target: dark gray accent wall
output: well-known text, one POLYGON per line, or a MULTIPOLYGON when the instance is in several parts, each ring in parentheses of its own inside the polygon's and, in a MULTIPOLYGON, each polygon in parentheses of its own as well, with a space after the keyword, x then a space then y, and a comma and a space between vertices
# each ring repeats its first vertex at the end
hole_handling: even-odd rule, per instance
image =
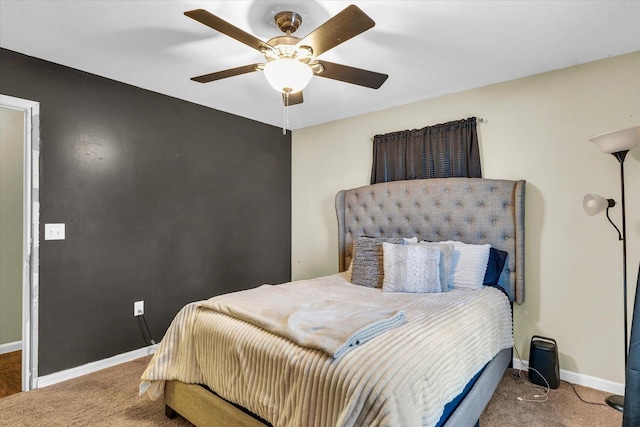
MULTIPOLYGON (((146 346, 137 318, 133 317, 133 301, 145 300, 145 317, 156 340, 160 339, 177 311, 186 303, 231 291, 290 280, 291 222, 291 136, 283 136, 281 129, 0 48, 0 93, 39 102, 41 115, 40 206, 39 376, 49 374, 146 346), (45 223, 66 223, 66 241, 43 241, 45 223)), ((251 93, 243 94, 250 103, 251 93)))

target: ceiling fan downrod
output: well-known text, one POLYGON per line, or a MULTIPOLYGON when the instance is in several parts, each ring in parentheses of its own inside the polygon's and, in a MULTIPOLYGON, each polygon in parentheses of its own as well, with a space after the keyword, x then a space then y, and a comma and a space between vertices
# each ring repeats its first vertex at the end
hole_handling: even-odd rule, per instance
POLYGON ((276 14, 274 18, 276 24, 280 30, 288 35, 295 32, 299 28, 302 23, 302 19, 300 15, 295 12, 289 11, 283 11, 276 14))

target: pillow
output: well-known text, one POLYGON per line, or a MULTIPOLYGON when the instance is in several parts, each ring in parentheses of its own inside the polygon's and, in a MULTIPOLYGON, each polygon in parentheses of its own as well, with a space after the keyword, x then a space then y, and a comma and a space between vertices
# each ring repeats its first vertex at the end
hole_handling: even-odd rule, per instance
POLYGON ((508 253, 491 247, 490 249, 488 262, 487 267, 483 281, 483 284, 486 285, 497 286, 502 272, 507 259, 508 253))
POLYGON ((454 243, 454 250, 452 262, 452 288, 457 289, 480 289, 483 285, 484 276, 486 271, 489 258, 490 244, 479 245, 469 244, 457 241, 448 241, 444 243, 454 243))
POLYGON ((386 292, 437 293, 441 292, 439 261, 441 256, 441 249, 435 246, 419 245, 400 245, 382 242, 383 252, 384 275, 382 289, 386 292))
POLYGON ((382 243, 384 242, 404 245, 406 241, 402 238, 370 237, 357 237, 353 243, 352 268, 351 283, 358 285, 375 288, 382 287, 384 272, 382 243))
POLYGON ((453 254, 454 250, 454 243, 420 241, 419 245, 431 246, 439 248, 441 252, 441 256, 439 262, 439 271, 441 287, 441 292, 447 292, 451 287, 451 278, 453 254))

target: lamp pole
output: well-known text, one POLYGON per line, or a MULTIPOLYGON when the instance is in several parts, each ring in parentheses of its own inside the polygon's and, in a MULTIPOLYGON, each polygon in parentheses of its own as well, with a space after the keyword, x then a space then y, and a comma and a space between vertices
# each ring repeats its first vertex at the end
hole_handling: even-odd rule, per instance
POLYGON ((624 350, 625 371, 628 361, 628 345, 627 298, 627 256, 626 233, 626 217, 625 194, 624 171, 624 160, 629 150, 625 150, 613 154, 620 163, 621 195, 622 213, 623 255, 623 297, 624 305, 623 309, 624 315, 624 350))
MULTIPOLYGON (((621 193, 622 215, 622 235, 621 239, 623 244, 623 289, 624 345, 624 359, 625 373, 628 361, 628 350, 627 352, 628 338, 627 311, 627 259, 626 236, 626 215, 625 196, 624 173, 624 160, 629 150, 622 150, 611 154, 619 161, 620 167, 621 193)), ((608 405, 624 413, 624 396, 618 395, 610 395, 605 400, 608 405)))

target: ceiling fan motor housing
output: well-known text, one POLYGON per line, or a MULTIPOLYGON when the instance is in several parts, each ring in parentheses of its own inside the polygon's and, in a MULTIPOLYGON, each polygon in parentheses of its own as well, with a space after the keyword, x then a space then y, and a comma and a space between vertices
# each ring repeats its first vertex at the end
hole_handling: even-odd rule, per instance
POLYGON ((313 55, 313 52, 311 48, 307 46, 298 46, 299 38, 292 36, 279 36, 271 39, 267 42, 269 45, 274 47, 274 49, 263 52, 268 61, 285 58, 296 59, 307 64, 311 59, 313 55))
POLYGON ((306 64, 309 63, 313 55, 313 50, 308 46, 297 46, 301 39, 290 34, 295 32, 302 23, 302 18, 296 12, 284 11, 276 14, 274 18, 276 24, 286 35, 274 37, 267 41, 267 44, 274 47, 274 50, 268 50, 264 52, 265 58, 269 61, 285 58, 295 59, 306 64))

